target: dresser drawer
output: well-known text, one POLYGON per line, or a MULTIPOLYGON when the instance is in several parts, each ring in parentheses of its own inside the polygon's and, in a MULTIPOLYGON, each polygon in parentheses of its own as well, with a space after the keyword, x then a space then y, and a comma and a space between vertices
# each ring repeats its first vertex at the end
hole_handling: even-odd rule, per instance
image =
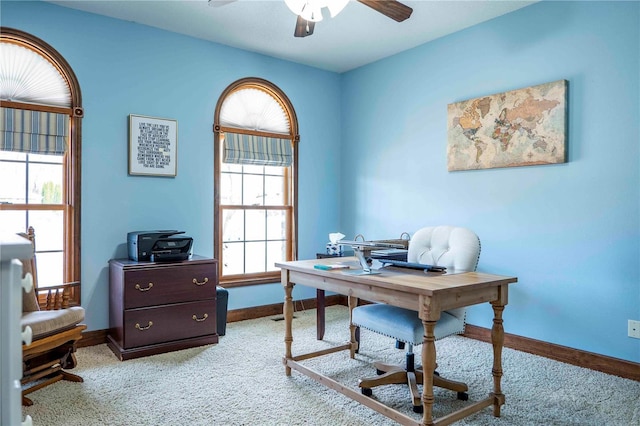
POLYGON ((124 312, 124 349, 166 342, 175 340, 207 335, 216 333, 215 299, 205 301, 175 304, 149 308, 128 310, 124 312))
POLYGON ((166 266, 150 269, 134 270, 126 271, 124 275, 124 309, 128 309, 174 303, 189 302, 211 298, 215 298, 217 272, 214 264, 185 265, 166 266))

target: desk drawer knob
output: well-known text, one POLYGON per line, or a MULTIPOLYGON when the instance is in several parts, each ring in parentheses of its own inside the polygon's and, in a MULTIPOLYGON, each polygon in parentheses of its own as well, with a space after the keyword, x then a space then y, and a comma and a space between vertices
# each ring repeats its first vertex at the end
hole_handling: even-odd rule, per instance
POLYGON ((192 316, 192 319, 198 322, 200 322, 204 321, 208 318, 208 314, 206 313, 205 313, 202 318, 198 318, 195 314, 192 316))
POLYGON ((142 288, 139 283, 135 285, 135 289, 139 290, 140 292, 144 292, 148 291, 153 287, 153 283, 150 282, 146 288, 142 288))
POLYGON ((207 276, 206 276, 202 282, 197 281, 196 277, 195 279, 194 277, 192 281, 195 285, 201 286, 205 284, 209 281, 207 276))
POLYGON ((153 324, 153 322, 151 321, 149 321, 147 326, 145 327, 139 325, 141 324, 137 323, 135 324, 135 328, 141 331, 144 331, 150 329, 153 324))

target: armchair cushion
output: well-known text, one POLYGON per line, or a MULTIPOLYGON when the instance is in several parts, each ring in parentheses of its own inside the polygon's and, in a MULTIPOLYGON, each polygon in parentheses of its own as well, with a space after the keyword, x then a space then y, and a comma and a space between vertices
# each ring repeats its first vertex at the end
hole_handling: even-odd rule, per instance
MULTIPOLYGON (((424 328, 422 322, 416 319, 416 313, 417 312, 384 304, 374 304, 370 305, 366 305, 366 309, 354 309, 352 323, 400 341, 415 345, 423 344, 424 328)), ((442 312, 441 317, 438 321, 435 331, 435 336, 436 340, 455 334, 460 334, 464 332, 464 322, 447 312, 442 312)))
POLYGON ((21 326, 22 330, 26 326, 30 326, 33 333, 33 341, 64 330, 72 328, 84 320, 85 312, 82 307, 71 307, 66 309, 43 311, 29 312, 23 313, 21 320, 21 326))

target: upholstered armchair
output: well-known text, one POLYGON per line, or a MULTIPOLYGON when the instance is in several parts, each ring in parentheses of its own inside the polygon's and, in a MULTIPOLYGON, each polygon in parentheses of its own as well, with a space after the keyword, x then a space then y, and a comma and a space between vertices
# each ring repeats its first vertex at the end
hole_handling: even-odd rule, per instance
MULTIPOLYGON (((414 365, 413 346, 423 344, 424 328, 417 312, 384 304, 369 304, 353 308, 352 314, 352 324, 395 339, 399 350, 407 346, 405 366, 391 365, 378 362, 374 363, 378 376, 362 379, 359 384, 362 393, 371 396, 373 387, 389 384, 409 384, 414 412, 422 412, 422 401, 416 384, 423 382, 423 374, 433 374, 433 385, 455 391, 458 398, 464 400, 468 399, 466 384, 446 379, 439 376, 437 372, 423 372, 422 368, 414 365)), ((449 226, 424 227, 415 233, 409 243, 407 260, 410 262, 447 267, 447 273, 475 271, 480 256, 480 241, 475 233, 465 228, 449 226)), ((436 340, 464 332, 466 312, 465 307, 443 312, 435 327, 435 336, 436 340)))
POLYGON ((23 268, 23 277, 30 273, 33 280, 33 289, 28 293, 23 293, 23 302, 21 324, 23 330, 27 328, 31 331, 31 344, 23 344, 23 353, 22 404, 30 407, 33 403, 26 395, 60 380, 67 380, 77 382, 84 381, 81 377, 70 373, 65 370, 74 368, 77 364, 75 356, 76 343, 82 336, 82 332, 87 326, 80 323, 84 320, 85 312, 81 306, 69 306, 69 294, 74 287, 78 287, 79 283, 67 284, 38 290, 37 283, 37 272, 35 256, 35 234, 33 228, 29 228, 28 234, 18 234, 31 241, 34 252, 33 258, 28 260, 22 260, 23 268))

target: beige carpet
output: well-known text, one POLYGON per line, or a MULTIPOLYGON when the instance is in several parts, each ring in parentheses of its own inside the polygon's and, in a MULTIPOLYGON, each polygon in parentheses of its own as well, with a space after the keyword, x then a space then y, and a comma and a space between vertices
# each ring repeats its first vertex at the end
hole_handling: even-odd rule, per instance
MULTIPOLYGON (((79 365, 74 371, 84 377, 85 383, 60 382, 31 394, 35 405, 23 409, 23 414, 31 415, 36 426, 77 425, 390 425, 395 422, 294 371, 291 377, 285 377, 281 360, 284 349, 284 322, 265 318, 227 324, 227 335, 222 337, 219 344, 121 362, 103 345, 79 349, 78 354, 79 365)), ((549 360, 505 348, 503 355, 503 389, 507 401, 500 418, 494 418, 490 407, 458 423, 464 425, 589 425, 640 426, 640 383, 549 360)), ((470 400, 483 399, 492 388, 490 345, 461 337, 453 337, 437 342, 439 371, 443 376, 466 381, 470 387, 470 400)), ((374 374, 370 362, 379 359, 403 363, 404 352, 393 348, 393 341, 363 330, 361 351, 356 360, 350 360, 347 351, 305 362, 310 366, 329 375, 344 384, 356 388, 358 377, 374 374)), ((333 306, 327 309, 327 332, 324 341, 315 341, 315 310, 297 312, 294 321, 294 355, 348 341, 348 312, 345 307, 333 306)), ((398 384, 374 389, 374 397, 419 419, 411 410, 406 387, 398 384)), ((448 391, 436 390, 435 416, 441 416, 465 404, 448 391)))

